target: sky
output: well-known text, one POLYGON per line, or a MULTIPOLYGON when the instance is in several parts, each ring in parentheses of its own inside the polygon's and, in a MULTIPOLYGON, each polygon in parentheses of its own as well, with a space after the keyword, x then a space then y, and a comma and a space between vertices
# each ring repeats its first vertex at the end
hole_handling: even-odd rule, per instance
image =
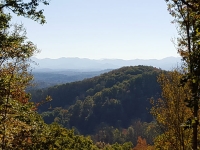
POLYGON ((47 22, 46 24, 42 25, 29 19, 14 16, 13 21, 15 23, 23 23, 26 29, 29 40, 36 44, 41 51, 38 55, 34 55, 38 58, 52 58, 54 59, 62 57, 74 57, 96 59, 123 59, 127 60, 134 59, 160 59, 172 56, 176 57, 179 56, 171 40, 177 36, 176 26, 170 22, 174 19, 168 14, 167 7, 165 0, 59 0, 51 0, 49 6, 45 6, 43 7, 47 22))

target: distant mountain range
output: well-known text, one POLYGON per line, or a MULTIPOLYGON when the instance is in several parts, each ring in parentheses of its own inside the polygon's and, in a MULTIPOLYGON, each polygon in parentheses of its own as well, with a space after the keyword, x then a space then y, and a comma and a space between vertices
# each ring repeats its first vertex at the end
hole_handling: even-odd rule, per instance
POLYGON ((40 59, 33 57, 32 60, 36 62, 39 65, 35 66, 32 66, 35 68, 34 71, 39 72, 51 72, 56 70, 58 71, 67 70, 88 71, 95 71, 109 69, 116 69, 125 66, 131 66, 142 65, 151 66, 159 68, 166 70, 170 70, 178 65, 180 66, 181 62, 181 58, 179 57, 167 57, 163 59, 158 60, 156 59, 150 59, 146 60, 142 59, 126 60, 118 59, 106 59, 98 60, 83 58, 67 58, 49 59, 51 58, 40 59))

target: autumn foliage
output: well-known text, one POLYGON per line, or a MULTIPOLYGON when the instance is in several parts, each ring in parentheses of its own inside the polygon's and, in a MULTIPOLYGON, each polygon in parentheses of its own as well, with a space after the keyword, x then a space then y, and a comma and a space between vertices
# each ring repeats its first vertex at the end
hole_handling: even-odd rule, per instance
POLYGON ((136 147, 133 148, 133 150, 153 150, 153 147, 148 145, 146 141, 146 139, 145 139, 140 136, 138 138, 136 147))
POLYGON ((161 74, 158 79, 159 84, 160 83, 162 90, 162 98, 161 98, 157 100, 152 100, 153 108, 152 106, 151 112, 155 118, 162 132, 163 133, 156 137, 155 140, 155 148, 160 148, 164 150, 173 149, 181 150, 190 149, 191 147, 191 134, 192 132, 191 127, 186 130, 185 131, 183 126, 182 126, 192 116, 192 110, 185 105, 185 100, 186 98, 190 99, 191 95, 190 91, 187 85, 183 86, 180 86, 180 80, 182 76, 182 75, 179 71, 175 70, 166 74, 161 74))

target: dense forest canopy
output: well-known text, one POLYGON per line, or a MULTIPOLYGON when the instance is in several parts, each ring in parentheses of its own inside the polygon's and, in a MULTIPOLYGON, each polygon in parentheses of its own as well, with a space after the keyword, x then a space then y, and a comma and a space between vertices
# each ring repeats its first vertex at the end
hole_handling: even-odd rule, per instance
POLYGON ((105 125, 121 128, 126 128, 130 126, 133 121, 139 120, 147 122, 151 122, 153 119, 149 112, 151 107, 150 100, 151 97, 158 98, 161 94, 161 90, 159 85, 157 82, 157 76, 163 71, 156 68, 147 66, 131 66, 129 67, 125 67, 105 73, 99 76, 81 81, 74 82, 52 87, 46 89, 34 91, 32 93, 32 101, 39 103, 39 101, 44 100, 46 95, 51 96, 53 100, 50 102, 38 107, 38 111, 43 113, 44 120, 48 123, 50 123, 56 120, 61 124, 68 128, 76 127, 80 133, 85 134, 90 134, 94 133, 96 128, 102 123, 107 124, 105 125))
MULTIPOLYGON (((36 111, 36 106, 30 100, 30 94, 26 93, 25 90, 30 83, 32 77, 29 71, 30 59, 38 50, 36 46, 32 42, 27 40, 26 33, 22 25, 11 24, 12 17, 9 13, 5 13, 7 8, 15 14, 30 18, 44 24, 45 20, 43 14, 43 10, 38 10, 39 3, 48 4, 48 2, 44 0, 33 0, 24 2, 23 0, 14 1, 16 0, 4 0, 0 2, 0 88, 0 149, 5 150, 15 150, 28 149, 32 150, 39 149, 43 150, 50 149, 69 149, 73 150, 82 149, 97 149, 89 137, 85 137, 74 134, 74 131, 63 128, 59 125, 54 123, 50 125, 45 124, 42 118, 36 111)), ((132 143, 128 143, 123 147, 132 147, 132 143)), ((124 145, 120 145, 117 147, 121 147, 124 145)))

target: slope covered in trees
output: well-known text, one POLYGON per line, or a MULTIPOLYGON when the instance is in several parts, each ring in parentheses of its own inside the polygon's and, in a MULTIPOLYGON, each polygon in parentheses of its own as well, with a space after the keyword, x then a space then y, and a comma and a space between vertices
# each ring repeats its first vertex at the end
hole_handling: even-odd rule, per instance
POLYGON ((38 49, 32 42, 28 41, 22 25, 10 25, 11 18, 10 13, 4 13, 6 8, 18 15, 30 18, 37 21, 44 23, 45 19, 43 15, 43 10, 38 10, 39 3, 48 4, 47 0, 34 0, 27 2, 12 0, 3 0, 0 4, 0 87, 0 149, 4 150, 25 149, 49 149, 84 150, 88 149, 95 150, 99 149, 112 150, 130 150, 133 146, 132 142, 137 146, 133 149, 175 149, 179 150, 186 149, 199 149, 199 128, 198 124, 199 112, 199 69, 199 47, 199 26, 199 1, 191 0, 187 1, 181 0, 167 0, 170 12, 180 26, 178 42, 178 51, 182 57, 186 67, 182 72, 176 71, 166 74, 161 74, 158 79, 162 90, 162 98, 157 100, 160 95, 160 87, 156 81, 157 77, 161 70, 151 67, 142 66, 130 67, 125 67, 110 72, 97 77, 78 82, 71 83, 33 92, 33 100, 36 105, 30 101, 30 95, 24 91, 30 83, 32 77, 29 71, 29 66, 30 58, 38 49), (152 120, 147 110, 150 106, 148 99, 153 96, 156 101, 151 101, 153 105, 151 112, 154 116, 157 122, 146 123, 152 120), (69 128, 74 128, 75 132, 62 127, 55 123, 49 125, 45 123, 41 116, 35 111, 42 103, 43 105, 37 110, 43 112, 42 116, 47 123, 57 122, 69 128), (88 137, 77 135, 79 131, 84 134, 92 134, 93 141, 88 137), (52 98, 48 97, 43 101, 47 95, 52 96, 54 100, 49 104, 44 104, 52 98), (154 146, 149 146, 147 141, 154 141, 154 146), (159 125, 161 132, 155 132, 159 125), (133 121, 139 119, 147 122, 133 121), (132 141, 137 138, 137 144, 132 141), (96 142, 95 146, 92 141, 96 142))
POLYGON ((89 137, 85 137, 74 134, 73 130, 68 130, 55 123, 50 125, 45 124, 42 118, 35 110, 35 105, 30 101, 30 95, 24 91, 30 83, 32 77, 29 71, 30 59, 38 50, 36 46, 32 42, 27 39, 25 30, 22 25, 15 24, 11 24, 12 17, 10 13, 11 11, 19 16, 23 16, 44 23, 45 19, 43 15, 43 10, 36 9, 41 2, 46 5, 49 3, 45 0, 34 0, 28 1, 18 0, 20 1, 12 0, 2 0, 0 3, 0 150, 31 150, 64 149, 68 150, 87 149, 97 149, 89 137))
POLYGON ((37 103, 45 99, 46 94, 47 95, 51 96, 53 100, 49 103, 44 104, 37 110, 40 112, 46 112, 43 115, 46 122, 49 123, 56 121, 69 128, 76 127, 80 133, 87 134, 93 133, 96 128, 102 123, 115 127, 122 127, 126 128, 130 125, 132 121, 139 120, 148 122, 152 121, 152 117, 149 112, 149 110, 151 107, 149 100, 152 97, 157 98, 160 94, 161 90, 159 85, 157 82, 157 76, 162 71, 153 67, 141 66, 137 66, 133 67, 131 66, 129 67, 125 67, 112 71, 90 79, 86 79, 82 81, 74 82, 52 87, 44 90, 40 90, 32 92, 33 101, 37 103))
MULTIPOLYGON (((75 135, 74 131, 66 129, 55 123, 49 125, 45 123, 40 115, 36 111, 37 107, 30 100, 30 94, 26 93, 25 90, 30 83, 32 77, 29 71, 30 69, 31 56, 33 56, 38 50, 36 46, 32 42, 27 40, 26 33, 22 25, 13 25, 10 23, 12 18, 9 12, 7 15, 4 11, 6 8, 12 11, 13 13, 44 23, 45 19, 43 15, 43 10, 38 10, 39 3, 48 4, 48 2, 44 0, 38 1, 38 0, 22 2, 24 0, 17 1, 13 0, 13 1, 6 0, 0 2, 0 72, 0 86, 1 84, 0 93, 0 149, 4 150, 29 149, 58 149, 56 150, 62 149, 71 150, 84 149, 121 149, 128 150, 132 148, 133 146, 131 142, 127 143, 109 145, 111 144, 104 144, 103 148, 99 148, 101 144, 97 147, 90 138, 79 135, 75 135)), ((48 96, 46 100, 51 100, 48 96)))

